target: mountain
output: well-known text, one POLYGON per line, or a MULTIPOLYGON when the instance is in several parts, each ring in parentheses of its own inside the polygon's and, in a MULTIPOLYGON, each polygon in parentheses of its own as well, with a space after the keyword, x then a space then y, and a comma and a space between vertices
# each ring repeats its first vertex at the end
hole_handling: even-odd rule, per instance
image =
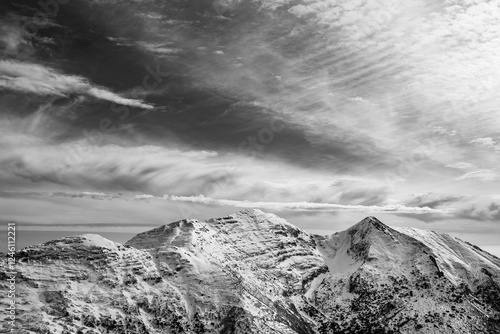
MULTIPOLYGON (((17 252, 17 302, 18 333, 245 333, 313 334, 318 333, 500 333, 500 259, 468 243, 445 234, 410 228, 390 228, 371 216, 344 231, 328 236, 313 235, 297 228, 285 220, 258 210, 245 210, 225 217, 205 221, 193 220, 180 220, 137 235, 123 245, 92 234, 68 237, 29 247, 17 252)), ((2 289, 7 287, 8 273, 0 272, 2 289)), ((3 309, 8 301, 3 295, 0 301, 3 309)))

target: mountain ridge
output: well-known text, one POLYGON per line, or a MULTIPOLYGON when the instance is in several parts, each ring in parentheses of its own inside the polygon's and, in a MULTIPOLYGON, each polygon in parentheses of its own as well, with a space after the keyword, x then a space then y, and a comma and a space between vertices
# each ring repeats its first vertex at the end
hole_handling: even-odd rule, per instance
POLYGON ((223 217, 205 220, 183 219, 137 234, 123 245, 93 234, 68 237, 29 247, 17 252, 20 298, 29 304, 18 304, 21 333, 322 333, 477 333, 497 333, 500 310, 500 261, 492 255, 456 238, 430 231, 389 227, 374 217, 368 217, 347 229, 328 236, 314 235, 300 229, 278 216, 255 209, 248 209, 223 217), (35 316, 36 308, 43 312, 35 316))

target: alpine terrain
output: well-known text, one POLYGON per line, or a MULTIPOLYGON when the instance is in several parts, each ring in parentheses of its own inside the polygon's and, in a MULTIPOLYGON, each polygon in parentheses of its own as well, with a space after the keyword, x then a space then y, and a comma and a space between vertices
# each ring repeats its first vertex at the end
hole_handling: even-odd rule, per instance
MULTIPOLYGON (((500 333, 500 259, 471 244, 445 234, 410 228, 391 228, 373 217, 366 218, 347 230, 328 236, 313 235, 302 230, 275 215, 256 210, 245 210, 225 217, 203 221, 191 219, 174 222, 137 235, 123 245, 92 234, 68 237, 25 248, 16 253, 17 283, 16 287, 17 327, 14 333, 64 333, 68 334, 141 333, 302 334, 327 333, 500 333)), ((9 276, 4 269, 0 274, 2 290, 7 290, 9 276)), ((2 309, 7 307, 8 300, 3 294, 0 300, 2 309)), ((10 332, 7 322, 3 321, 2 333, 10 332)))

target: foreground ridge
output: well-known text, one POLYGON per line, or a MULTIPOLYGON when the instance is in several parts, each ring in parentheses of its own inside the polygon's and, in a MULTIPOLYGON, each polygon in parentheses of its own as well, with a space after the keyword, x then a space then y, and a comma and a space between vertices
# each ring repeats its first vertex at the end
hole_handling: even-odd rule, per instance
MULTIPOLYGON (((500 333, 500 259, 470 244, 445 234, 411 228, 394 228, 384 224, 374 217, 368 217, 348 229, 329 236, 314 235, 301 230, 278 216, 254 209, 248 209, 223 217, 206 220, 184 219, 138 234, 123 245, 94 234, 67 237, 28 247, 16 253, 18 265, 18 333, 317 333, 500 333)), ((0 283, 6 286, 7 274, 0 271, 0 283)), ((6 307, 6 297, 0 301, 6 307)))

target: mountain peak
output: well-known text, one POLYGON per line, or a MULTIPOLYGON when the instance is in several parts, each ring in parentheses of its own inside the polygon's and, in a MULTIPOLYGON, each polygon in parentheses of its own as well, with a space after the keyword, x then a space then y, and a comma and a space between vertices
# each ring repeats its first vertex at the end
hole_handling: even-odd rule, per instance
POLYGON ((382 222, 375 217, 373 216, 369 216, 358 222, 361 223, 367 224, 371 224, 375 225, 380 224, 385 225, 382 222))
POLYGON ((49 241, 36 245, 26 247, 26 249, 35 248, 40 248, 44 249, 52 247, 53 248, 67 248, 72 246, 93 247, 103 248, 110 249, 117 249, 117 243, 102 236, 97 234, 79 234, 81 235, 67 236, 49 241))
POLYGON ((382 231, 386 231, 389 227, 373 216, 368 216, 347 230, 365 230, 365 229, 374 227, 375 228, 382 231))
POLYGON ((247 208, 249 209, 244 209, 237 212, 233 215, 247 215, 251 216, 260 215, 265 215, 266 213, 259 209, 251 208, 247 208))

